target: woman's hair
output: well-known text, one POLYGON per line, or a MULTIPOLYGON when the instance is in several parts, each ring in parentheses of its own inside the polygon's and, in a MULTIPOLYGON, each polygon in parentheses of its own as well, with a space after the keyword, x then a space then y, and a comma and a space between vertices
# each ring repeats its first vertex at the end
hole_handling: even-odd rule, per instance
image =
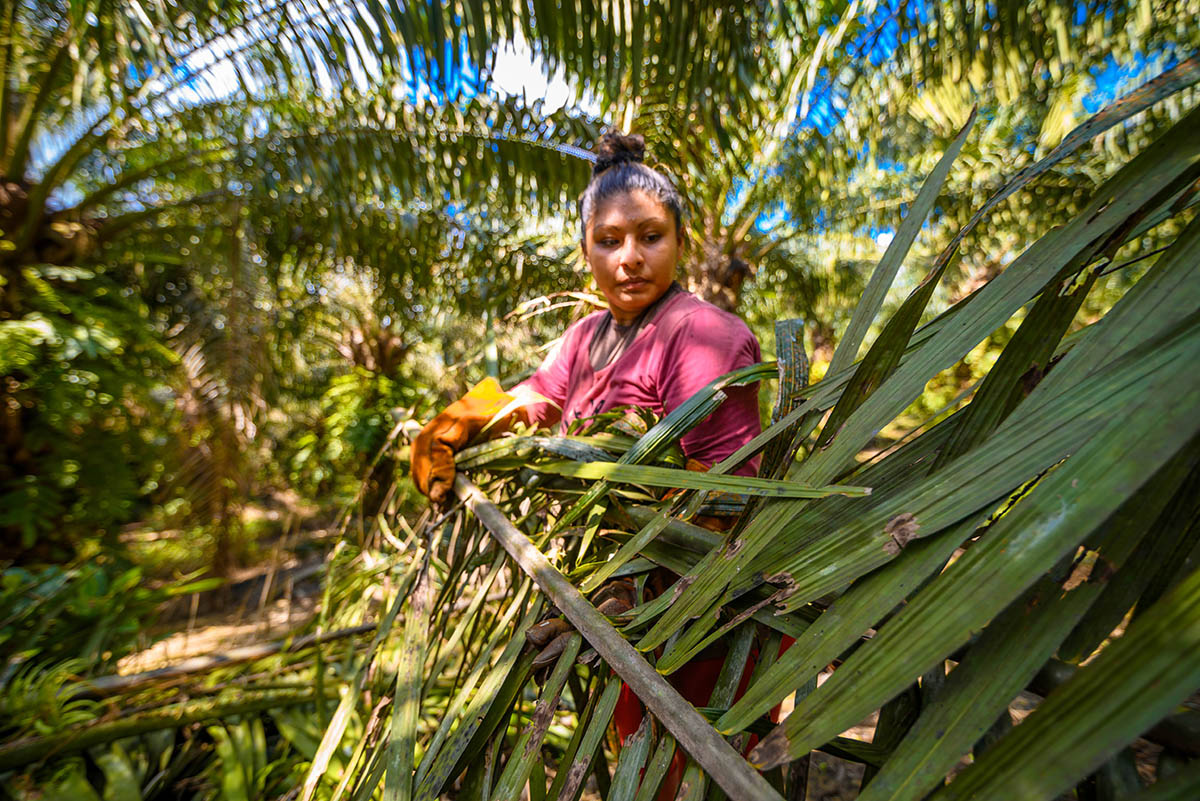
POLYGON ((598 206, 611 197, 635 190, 641 190, 664 205, 673 214, 677 229, 682 229, 684 206, 682 197, 672 182, 663 174, 643 163, 645 152, 644 138, 638 134, 626 135, 610 130, 601 136, 595 147, 596 157, 591 181, 579 199, 579 213, 581 221, 581 237, 586 239, 586 230, 598 206))

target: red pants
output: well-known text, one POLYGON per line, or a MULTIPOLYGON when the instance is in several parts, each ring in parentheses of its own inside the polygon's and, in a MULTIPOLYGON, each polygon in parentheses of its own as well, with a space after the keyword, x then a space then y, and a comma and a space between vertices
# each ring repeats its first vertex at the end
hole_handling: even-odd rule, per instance
MULTIPOLYGON (((668 681, 688 702, 697 707, 708 706, 718 678, 726 658, 722 655, 710 658, 693 660, 668 677, 668 681)), ((643 704, 629 686, 623 683, 614 713, 613 722, 619 741, 623 745, 626 739, 634 734, 641 724, 644 714, 643 704)), ((675 796, 683 776, 686 760, 683 751, 677 748, 671 764, 659 790, 657 801, 671 801, 675 796)), ((756 662, 756 653, 752 652, 746 663, 734 697, 741 698, 745 691, 756 662)), ((784 635, 778 653, 786 651, 795 640, 784 635)), ((751 735, 745 748, 746 753, 757 744, 757 736, 751 735)), ((770 713, 772 721, 778 722, 779 707, 775 706, 770 713)))

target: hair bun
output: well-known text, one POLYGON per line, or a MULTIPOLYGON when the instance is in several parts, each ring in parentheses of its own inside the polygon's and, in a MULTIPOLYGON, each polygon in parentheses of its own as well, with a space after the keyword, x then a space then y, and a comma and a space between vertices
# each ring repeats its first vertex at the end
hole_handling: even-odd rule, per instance
POLYGON ((645 144, 643 136, 636 134, 622 134, 616 131, 608 131, 602 135, 595 146, 596 158, 593 168, 593 175, 597 175, 610 168, 620 164, 632 162, 640 163, 644 161, 645 149, 645 144))

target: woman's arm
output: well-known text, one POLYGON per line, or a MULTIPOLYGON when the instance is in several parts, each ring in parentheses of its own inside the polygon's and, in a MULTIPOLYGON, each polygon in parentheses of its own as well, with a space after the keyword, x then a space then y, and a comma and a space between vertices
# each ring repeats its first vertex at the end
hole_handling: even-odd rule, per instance
POLYGON ((548 354, 533 375, 513 388, 511 393, 526 404, 524 408, 529 421, 537 427, 548 427, 558 423, 570 389, 572 361, 575 357, 582 320, 570 326, 559 342, 548 354))

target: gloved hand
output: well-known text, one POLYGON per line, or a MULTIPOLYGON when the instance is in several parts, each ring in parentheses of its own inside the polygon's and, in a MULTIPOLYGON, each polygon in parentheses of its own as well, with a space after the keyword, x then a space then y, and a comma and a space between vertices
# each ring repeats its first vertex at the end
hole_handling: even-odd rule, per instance
MULTIPOLYGON (((427 496, 435 506, 442 506, 451 493, 455 477, 454 454, 466 446, 492 421, 493 417, 514 401, 514 397, 503 390, 495 379, 489 377, 478 384, 460 399, 451 404, 424 427, 413 442, 411 450, 411 474, 418 491, 427 496)), ((488 433, 493 436, 505 432, 514 419, 523 419, 522 409, 517 409, 501 420, 497 420, 488 433)))

